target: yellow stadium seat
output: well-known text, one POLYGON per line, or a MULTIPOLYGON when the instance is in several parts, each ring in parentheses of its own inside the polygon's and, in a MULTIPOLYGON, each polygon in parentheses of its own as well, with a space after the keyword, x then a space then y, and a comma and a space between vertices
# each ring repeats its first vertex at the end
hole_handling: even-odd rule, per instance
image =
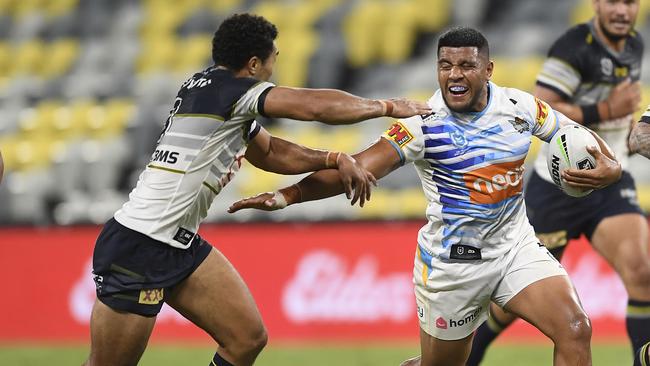
POLYGON ((35 12, 40 10, 44 4, 45 0, 20 0, 13 2, 11 12, 14 17, 21 18, 29 15, 35 12))
MULTIPOLYGON (((286 28, 285 20, 287 19, 285 7, 280 2, 276 1, 261 1, 254 6, 251 10, 251 13, 259 15, 264 17, 276 25, 281 32, 286 28)), ((280 37, 285 36, 281 33, 280 37)))
POLYGON ((89 115, 86 121, 86 126, 87 136, 98 139, 113 137, 122 133, 126 125, 134 110, 133 104, 129 101, 121 99, 114 99, 103 105, 97 104, 91 107, 89 111, 89 115))
POLYGON ((12 62, 14 55, 11 46, 6 42, 0 42, 0 78, 4 78, 10 75, 12 62))
POLYGON ((317 34, 312 29, 305 29, 301 31, 290 31, 283 34, 277 41, 279 50, 282 56, 278 58, 276 66, 275 76, 279 84, 288 86, 299 87, 306 86, 308 79, 309 63, 313 54, 318 47, 319 41, 317 34))
POLYGON ((249 162, 243 164, 241 170, 238 174, 237 181, 238 182, 237 187, 238 194, 242 197, 248 197, 266 191, 272 191, 280 188, 283 176, 278 174, 268 172, 255 168, 249 162))
POLYGON ((32 75, 38 70, 40 66, 47 58, 45 53, 46 47, 42 41, 38 40, 31 40, 23 43, 14 48, 13 53, 14 56, 11 61, 11 66, 9 75, 32 75))
POLYGON ((418 24, 412 20, 418 18, 418 9, 416 5, 413 1, 406 1, 387 5, 384 9, 385 14, 384 21, 384 26, 380 29, 383 36, 380 44, 383 61, 389 64, 397 64, 406 60, 412 52, 418 29, 418 24))
POLYGON ((52 17, 56 17, 64 15, 70 13, 78 4, 80 0, 51 0, 46 2, 44 9, 46 10, 48 16, 52 17))
POLYGON ((143 50, 138 59, 136 68, 138 73, 146 73, 154 71, 162 71, 172 69, 177 55, 177 40, 173 37, 163 37, 153 42, 147 42, 144 46, 143 50))
POLYGON ((220 0, 218 1, 208 1, 208 4, 211 5, 212 10, 218 14, 228 14, 236 8, 240 7, 243 1, 241 0, 220 0))
POLYGON ((381 50, 383 39, 382 40, 383 33, 377 30, 382 29, 384 18, 386 15, 384 3, 374 0, 364 0, 346 16, 343 22, 343 33, 346 44, 346 51, 349 64, 354 67, 360 67, 368 65, 376 60, 381 50))
POLYGON ((55 111, 59 108, 61 104, 55 101, 46 101, 41 103, 34 108, 24 112, 24 116, 21 116, 19 123, 19 128, 22 136, 28 137, 49 135, 53 132, 53 128, 55 116, 55 111))
POLYGON ((495 66, 492 79, 495 83, 501 86, 505 86, 517 88, 532 93, 537 75, 544 61, 542 58, 535 57, 523 58, 503 58, 495 57, 494 62, 495 66))
POLYGON ((571 15, 571 24, 575 24, 585 22, 592 18, 594 14, 594 11, 592 5, 592 0, 579 0, 578 4, 575 7, 571 15))
POLYGON ((18 140, 14 147, 14 152, 13 150, 16 166, 15 165, 16 170, 28 170, 45 167, 51 162, 52 151, 55 141, 49 136, 41 136, 39 137, 18 140))
POLYGON ((184 73, 185 72, 198 70, 210 63, 211 57, 211 43, 212 35, 206 34, 202 35, 196 35, 188 37, 180 42, 178 55, 174 69, 175 71, 184 73))
POLYGON ((47 62, 44 62, 41 66, 40 74, 46 78, 51 78, 60 76, 69 70, 76 58, 79 50, 79 45, 77 40, 69 39, 65 39, 63 40, 59 40, 49 45, 47 53, 47 62))
POLYGON ((451 20, 451 7, 452 1, 446 0, 412 0, 417 10, 415 20, 416 18, 420 29, 425 32, 437 32, 449 24, 451 20), (430 11, 430 9, 435 9, 435 11, 430 11))
POLYGON ((6 171, 11 171, 16 169, 18 164, 16 153, 16 146, 18 142, 18 139, 16 135, 11 135, 7 136, 0 137, 0 151, 2 151, 2 155, 4 166, 6 171))
POLYGON ((0 15, 9 15, 11 14, 12 6, 15 0, 0 0, 0 15))

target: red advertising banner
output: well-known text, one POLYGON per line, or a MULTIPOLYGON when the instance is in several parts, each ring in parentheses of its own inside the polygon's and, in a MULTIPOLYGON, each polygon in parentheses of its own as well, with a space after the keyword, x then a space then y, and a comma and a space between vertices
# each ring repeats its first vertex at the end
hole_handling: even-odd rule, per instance
MULTIPOLYGON (((411 277, 416 236, 421 222, 373 223, 275 224, 250 224, 203 226, 200 234, 226 255, 238 270, 249 286, 264 318, 271 341, 312 341, 319 340, 346 341, 417 340, 418 329, 411 277)), ((2 293, 0 304, 0 341, 84 341, 88 339, 88 322, 95 295, 91 272, 92 248, 100 227, 42 229, 22 228, 0 228, 0 277, 2 293)), ((594 326, 594 339, 611 337, 625 339, 624 318, 626 295, 619 278, 583 240, 571 243, 563 262, 572 277, 594 326)), ((166 305, 158 318, 153 340, 174 340, 209 341, 209 337, 166 305)), ((542 339, 542 334, 520 321, 507 335, 511 339, 542 339)))

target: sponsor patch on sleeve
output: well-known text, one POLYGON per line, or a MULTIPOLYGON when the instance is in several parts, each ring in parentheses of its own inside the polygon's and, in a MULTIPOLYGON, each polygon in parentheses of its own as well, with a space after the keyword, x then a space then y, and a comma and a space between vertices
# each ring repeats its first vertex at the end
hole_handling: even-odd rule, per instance
POLYGON ((394 141, 400 148, 404 146, 413 140, 413 136, 401 122, 397 121, 390 126, 390 127, 385 133, 386 136, 394 141))
POLYGON ((536 108, 537 106, 536 117, 536 121, 539 125, 543 125, 546 120, 548 116, 549 111, 549 107, 547 103, 537 98, 535 98, 536 108))

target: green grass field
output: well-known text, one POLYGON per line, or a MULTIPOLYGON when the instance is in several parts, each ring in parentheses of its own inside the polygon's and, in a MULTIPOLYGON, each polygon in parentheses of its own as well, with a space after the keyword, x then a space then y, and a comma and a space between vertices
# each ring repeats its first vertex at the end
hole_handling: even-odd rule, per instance
MULTIPOLYGON (((361 346, 288 346, 272 345, 267 348, 258 359, 257 366, 303 365, 318 366, 397 366, 401 361, 417 354, 419 350, 414 346, 367 345, 361 346)), ((15 366, 37 366, 80 365, 87 354, 87 346, 39 347, 2 345, 0 349, 0 364, 15 366)), ((545 345, 527 345, 499 344, 494 346, 488 354, 484 363, 485 366, 547 366, 552 364, 552 347, 545 345)), ((143 366, 208 365, 214 350, 208 347, 180 346, 166 346, 156 345, 148 348, 139 364, 143 366)), ((593 366, 611 366, 632 365, 628 344, 612 345, 595 344, 593 348, 593 366)))

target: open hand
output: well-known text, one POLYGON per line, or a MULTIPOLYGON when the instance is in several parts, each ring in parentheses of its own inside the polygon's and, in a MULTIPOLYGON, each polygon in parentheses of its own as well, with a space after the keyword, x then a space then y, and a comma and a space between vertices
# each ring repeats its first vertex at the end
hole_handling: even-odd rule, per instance
POLYGON ((286 198, 278 196, 283 194, 277 191, 275 192, 269 192, 261 193, 255 196, 245 198, 234 203, 228 208, 228 213, 233 213, 243 209, 250 208, 267 211, 274 211, 286 207, 286 198))
POLYGON ((621 165, 616 161, 606 156, 598 148, 588 145, 587 150, 596 160, 596 168, 588 170, 569 169, 565 170, 561 173, 563 179, 571 186, 583 189, 601 189, 619 180, 622 173, 621 165))
POLYGON ((352 157, 342 152, 338 158, 338 172, 346 194, 346 198, 351 199, 351 205, 354 205, 358 200, 360 206, 363 207, 365 202, 366 201, 370 200, 372 185, 377 186, 377 181, 373 174, 367 170, 352 157))
POLYGON ((388 100, 388 101, 392 102, 393 106, 392 112, 387 115, 388 117, 399 118, 405 118, 410 117, 416 115, 422 115, 431 113, 432 109, 426 102, 416 101, 404 98, 393 98, 388 100))

